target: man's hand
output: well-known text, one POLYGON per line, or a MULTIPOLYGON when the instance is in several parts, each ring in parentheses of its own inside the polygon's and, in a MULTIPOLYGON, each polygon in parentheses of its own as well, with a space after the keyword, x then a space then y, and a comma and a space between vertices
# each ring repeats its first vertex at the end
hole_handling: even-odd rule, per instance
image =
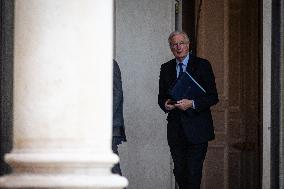
POLYGON ((174 105, 177 109, 178 108, 184 111, 188 109, 188 108, 192 108, 193 106, 193 101, 191 100, 185 99, 184 99, 177 101, 178 102, 174 105))
POLYGON ((173 110, 175 107, 174 103, 172 103, 172 100, 168 99, 165 103, 165 109, 168 111, 173 110))

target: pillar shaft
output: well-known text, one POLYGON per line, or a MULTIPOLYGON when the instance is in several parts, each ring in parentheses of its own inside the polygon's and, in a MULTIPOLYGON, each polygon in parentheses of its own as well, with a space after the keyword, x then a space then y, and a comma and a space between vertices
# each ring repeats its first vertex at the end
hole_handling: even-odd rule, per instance
POLYGON ((110 173, 110 168, 118 161, 118 157, 111 152, 112 89, 112 66, 113 34, 112 27, 113 19, 112 0, 15 0, 15 34, 14 59, 14 140, 12 153, 6 155, 6 161, 12 166, 13 173, 0 179, 0 186, 6 188, 124 188, 127 184, 127 179, 110 173))

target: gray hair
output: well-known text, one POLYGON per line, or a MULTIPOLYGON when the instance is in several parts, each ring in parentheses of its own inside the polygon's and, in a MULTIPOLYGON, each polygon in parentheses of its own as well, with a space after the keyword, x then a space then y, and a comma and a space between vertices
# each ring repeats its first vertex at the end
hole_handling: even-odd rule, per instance
POLYGON ((169 45, 171 45, 171 41, 174 36, 179 35, 183 35, 187 43, 190 43, 191 42, 189 37, 186 32, 182 31, 175 31, 173 32, 169 35, 168 40, 169 45))

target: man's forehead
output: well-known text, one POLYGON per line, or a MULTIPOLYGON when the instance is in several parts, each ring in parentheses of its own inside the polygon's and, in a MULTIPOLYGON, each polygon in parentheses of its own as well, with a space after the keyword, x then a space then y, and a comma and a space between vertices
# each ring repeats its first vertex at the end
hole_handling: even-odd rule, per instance
POLYGON ((178 41, 182 40, 185 40, 185 36, 181 34, 178 34, 172 37, 172 41, 180 40, 178 41))

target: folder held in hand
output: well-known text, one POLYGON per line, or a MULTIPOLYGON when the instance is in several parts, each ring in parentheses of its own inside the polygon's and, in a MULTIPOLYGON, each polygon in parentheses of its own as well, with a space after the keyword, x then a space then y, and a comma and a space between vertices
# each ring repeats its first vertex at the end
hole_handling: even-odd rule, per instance
POLYGON ((176 80, 173 84, 171 88, 169 89, 168 93, 170 97, 173 101, 177 101, 183 99, 192 99, 195 97, 205 94, 206 92, 202 86, 187 72, 183 72, 176 80))

